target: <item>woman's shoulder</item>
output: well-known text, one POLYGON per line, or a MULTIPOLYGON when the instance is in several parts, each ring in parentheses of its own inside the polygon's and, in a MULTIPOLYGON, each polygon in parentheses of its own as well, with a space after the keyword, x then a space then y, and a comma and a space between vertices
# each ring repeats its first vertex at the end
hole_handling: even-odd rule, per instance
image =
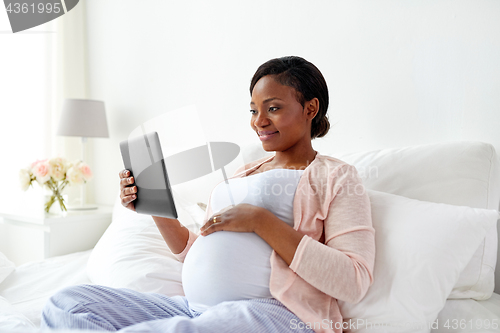
POLYGON ((331 156, 318 153, 316 157, 317 162, 314 167, 318 168, 319 167, 323 165, 324 166, 328 166, 329 169, 334 168, 336 168, 340 166, 350 167, 354 167, 354 166, 338 158, 331 156))
POLYGON ((348 179, 357 179, 359 175, 355 166, 335 157, 326 155, 322 155, 318 153, 314 162, 310 166, 307 176, 308 182, 314 184, 318 183, 332 187, 339 181, 345 181, 348 179))

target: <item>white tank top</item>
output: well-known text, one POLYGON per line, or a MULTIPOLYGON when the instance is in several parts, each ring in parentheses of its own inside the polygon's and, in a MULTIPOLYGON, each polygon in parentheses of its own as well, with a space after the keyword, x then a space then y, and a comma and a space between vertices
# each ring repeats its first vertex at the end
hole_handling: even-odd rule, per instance
MULTIPOLYGON (((200 235, 193 244, 185 259, 182 272, 182 281, 185 294, 191 308, 199 312, 203 312, 209 307, 224 301, 229 301, 256 298, 272 298, 269 288, 270 272, 270 257, 273 249, 261 238, 257 234, 226 231, 219 231, 205 237, 200 235)), ((274 169, 241 178, 229 179, 229 185, 223 182, 214 187, 211 197, 212 212, 217 212, 231 204, 231 194, 235 204, 246 203, 265 208, 282 220, 293 227, 293 199, 300 177, 304 170, 282 169, 274 169)))

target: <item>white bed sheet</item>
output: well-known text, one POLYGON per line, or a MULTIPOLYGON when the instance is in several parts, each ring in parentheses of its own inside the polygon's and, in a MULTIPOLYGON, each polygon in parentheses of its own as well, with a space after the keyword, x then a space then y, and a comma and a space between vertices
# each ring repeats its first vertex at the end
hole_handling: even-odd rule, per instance
MULTIPOLYGON (((92 284, 86 273, 86 266, 91 250, 48 259, 43 261, 28 263, 18 267, 5 281, 0 284, 0 296, 5 298, 13 309, 26 317, 34 326, 39 327, 42 308, 49 297, 59 290, 67 286, 82 284, 92 284)), ((490 323, 496 322, 500 326, 500 295, 494 293, 490 299, 483 301, 476 301, 471 299, 463 300, 447 300, 445 307, 439 314, 437 321, 439 328, 430 330, 432 333, 471 332, 500 332, 500 328, 485 328, 488 319, 490 323)), ((26 327, 22 332, 39 332, 38 328, 33 330, 26 327)), ((0 325, 0 333, 7 332, 0 325)))
POLYGON ((438 316, 437 320, 438 328, 431 331, 432 333, 473 332, 500 332, 500 294, 493 293, 490 299, 482 301, 476 301, 471 299, 447 300, 445 306, 438 316), (492 328, 495 322, 497 328, 492 328), (488 323, 490 324, 488 329, 486 327, 488 323))
POLYGON ((40 327, 41 312, 46 301, 55 293, 62 288, 73 285, 84 284, 91 284, 86 272, 86 266, 91 250, 83 252, 79 252, 67 255, 46 259, 48 260, 27 263, 20 266, 5 280, 0 285, 0 296, 4 297, 12 306, 14 310, 18 311, 29 319, 36 327, 40 327))

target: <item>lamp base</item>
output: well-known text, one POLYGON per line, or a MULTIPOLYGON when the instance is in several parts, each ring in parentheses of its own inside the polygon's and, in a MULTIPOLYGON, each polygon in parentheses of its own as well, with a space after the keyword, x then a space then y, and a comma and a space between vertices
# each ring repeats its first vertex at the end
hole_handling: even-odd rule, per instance
POLYGON ((87 205, 79 206, 71 206, 67 207, 68 210, 77 211, 91 210, 95 210, 99 208, 95 205, 91 205, 85 204, 87 205))

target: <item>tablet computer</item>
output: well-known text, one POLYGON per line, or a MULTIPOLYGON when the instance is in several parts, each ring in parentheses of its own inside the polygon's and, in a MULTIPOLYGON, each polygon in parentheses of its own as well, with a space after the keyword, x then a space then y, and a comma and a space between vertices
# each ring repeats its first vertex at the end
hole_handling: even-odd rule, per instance
POLYGON ((152 132, 128 140, 120 142, 120 149, 125 169, 129 170, 135 181, 135 185, 137 188, 137 197, 134 201, 136 213, 177 219, 178 217, 168 176, 157 132, 152 132))

